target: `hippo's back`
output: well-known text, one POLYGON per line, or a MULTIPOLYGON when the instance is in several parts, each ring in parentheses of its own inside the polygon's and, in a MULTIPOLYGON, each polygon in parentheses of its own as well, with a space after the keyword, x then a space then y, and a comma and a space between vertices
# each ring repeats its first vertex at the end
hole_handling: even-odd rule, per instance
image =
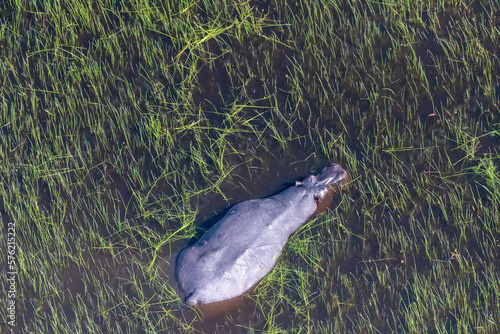
POLYGON ((195 244, 181 252, 177 260, 177 278, 186 296, 186 302, 191 305, 228 299, 239 295, 249 289, 271 270, 279 256, 282 249, 293 230, 288 229, 290 221, 297 220, 291 212, 290 208, 274 198, 246 201, 236 205, 195 244))

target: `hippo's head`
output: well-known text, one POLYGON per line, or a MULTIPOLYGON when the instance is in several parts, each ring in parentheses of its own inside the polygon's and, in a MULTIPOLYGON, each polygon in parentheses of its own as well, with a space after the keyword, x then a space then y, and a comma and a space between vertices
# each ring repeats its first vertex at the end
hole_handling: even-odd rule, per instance
POLYGON ((316 178, 316 185, 333 186, 347 181, 348 177, 348 173, 338 164, 332 163, 332 165, 323 168, 321 172, 316 178))
POLYGON ((319 175, 312 175, 306 178, 302 181, 297 181, 295 186, 303 186, 311 188, 314 194, 315 200, 321 200, 327 195, 328 189, 334 186, 342 184, 347 181, 349 177, 347 172, 338 164, 332 163, 330 166, 324 167, 319 175))

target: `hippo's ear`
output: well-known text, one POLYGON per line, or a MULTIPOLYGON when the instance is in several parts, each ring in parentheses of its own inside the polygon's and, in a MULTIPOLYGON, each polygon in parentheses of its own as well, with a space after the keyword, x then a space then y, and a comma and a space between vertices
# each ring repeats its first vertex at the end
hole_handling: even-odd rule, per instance
POLYGON ((302 185, 302 182, 298 181, 296 181, 295 186, 297 187, 302 185))

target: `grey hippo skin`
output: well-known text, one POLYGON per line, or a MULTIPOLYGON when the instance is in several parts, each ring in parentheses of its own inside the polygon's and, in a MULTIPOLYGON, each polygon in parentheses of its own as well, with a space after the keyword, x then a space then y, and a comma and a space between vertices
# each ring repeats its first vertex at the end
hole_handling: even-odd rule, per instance
POLYGON ((278 194, 264 199, 250 200, 242 202, 232 207, 226 215, 211 228, 205 234, 198 242, 182 251, 177 257, 176 278, 186 298, 187 305, 205 304, 229 299, 240 295, 248 290, 270 272, 277 260, 290 235, 316 211, 318 202, 328 194, 328 188, 344 182, 349 174, 338 165, 333 164, 324 168, 318 176, 310 175, 302 181, 278 194))

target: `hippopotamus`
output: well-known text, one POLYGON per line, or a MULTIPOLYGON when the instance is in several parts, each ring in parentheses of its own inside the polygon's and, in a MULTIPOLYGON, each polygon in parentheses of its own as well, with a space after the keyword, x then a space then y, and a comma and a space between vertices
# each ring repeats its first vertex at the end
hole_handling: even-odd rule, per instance
POLYGON ((343 183, 348 177, 347 172, 337 164, 331 164, 323 169, 319 175, 311 175, 282 192, 267 198, 244 201, 234 206, 194 244, 179 253, 176 264, 176 279, 185 297, 185 302, 191 306, 221 301, 241 295, 261 280, 272 269, 280 255, 288 239, 317 209, 317 203, 327 195, 329 188, 343 183))

